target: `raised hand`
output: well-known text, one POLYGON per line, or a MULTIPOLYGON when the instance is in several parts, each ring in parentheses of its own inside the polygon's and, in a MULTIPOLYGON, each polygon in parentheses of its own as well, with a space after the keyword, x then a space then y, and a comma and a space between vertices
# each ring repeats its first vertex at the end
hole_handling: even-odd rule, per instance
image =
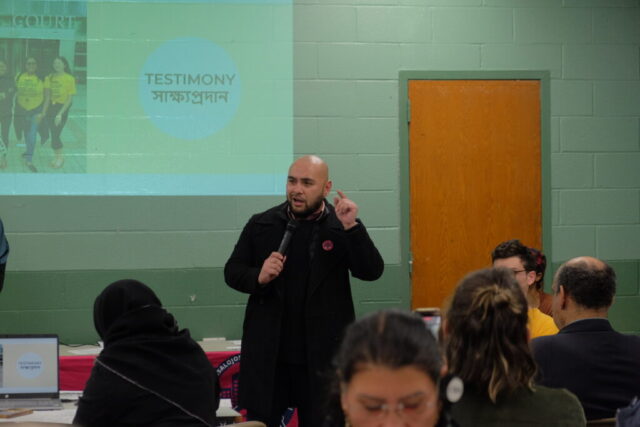
POLYGON ((279 276, 283 269, 286 257, 281 254, 277 252, 272 252, 268 258, 266 258, 264 262, 258 277, 258 284, 265 285, 270 282, 274 279, 279 276))
POLYGON ((351 200, 341 191, 337 189, 338 197, 334 197, 334 204, 337 217, 342 224, 345 230, 347 230, 351 228, 357 224, 356 219, 358 211, 358 206, 351 200))

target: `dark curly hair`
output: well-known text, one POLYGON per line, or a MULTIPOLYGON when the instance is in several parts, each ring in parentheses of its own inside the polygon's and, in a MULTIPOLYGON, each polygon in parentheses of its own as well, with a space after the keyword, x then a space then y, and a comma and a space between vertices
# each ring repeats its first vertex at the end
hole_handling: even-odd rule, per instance
POLYGON ((510 258, 515 256, 519 257, 523 264, 524 269, 527 271, 536 271, 536 261, 534 257, 527 246, 523 245, 517 238, 500 243, 492 252, 492 263, 497 259, 503 259, 510 258))
POLYGON ((540 274, 540 278, 536 277, 536 281, 534 283, 535 288, 538 290, 543 289, 544 285, 544 278, 546 270, 547 260, 545 255, 539 250, 535 248, 529 248, 531 255, 535 261, 535 268, 536 276, 540 274))

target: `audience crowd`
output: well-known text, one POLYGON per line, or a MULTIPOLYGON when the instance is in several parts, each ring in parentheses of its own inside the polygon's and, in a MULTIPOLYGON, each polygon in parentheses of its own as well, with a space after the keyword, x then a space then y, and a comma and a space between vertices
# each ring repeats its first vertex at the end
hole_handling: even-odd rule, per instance
MULTIPOLYGON (((640 425, 640 337, 616 332, 608 320, 608 312, 614 301, 616 290, 616 272, 604 261, 590 257, 576 257, 561 265, 554 276, 550 295, 543 292, 546 256, 537 249, 525 247, 518 239, 499 243, 491 254, 493 267, 472 272, 462 279, 443 309, 442 322, 437 338, 418 314, 396 310, 379 311, 349 324, 329 370, 322 377, 328 389, 322 404, 322 426, 509 426, 584 426, 589 421, 618 418, 620 426, 640 425), (621 413, 637 419, 623 424, 621 413)), ((135 280, 121 280, 108 285, 94 301, 94 325, 104 344, 78 406, 74 422, 81 426, 145 425, 162 426, 216 425, 219 390, 217 376, 202 349, 165 309, 151 288, 135 280)), ((0 221, 0 290, 9 247, 0 221)))
POLYGON ((327 405, 326 426, 511 426, 584 426, 590 421, 601 425, 640 426, 640 337, 616 332, 606 318, 613 302, 616 288, 616 274, 604 261, 589 257, 575 258, 562 265, 554 277, 551 294, 544 293, 543 286, 546 258, 539 250, 525 247, 519 240, 509 240, 498 245, 492 253, 493 268, 471 272, 459 283, 445 309, 438 343, 420 318, 408 313, 384 311, 367 316, 350 325, 335 359, 332 390, 327 405), (452 394, 447 385, 460 384, 458 392, 452 394), (552 318, 538 309, 543 302, 552 318))
POLYGON ((450 306, 447 311, 443 331, 444 341, 443 345, 450 374, 458 376, 466 386, 461 400, 453 406, 453 417, 460 426, 496 426, 500 425, 539 426, 579 426, 585 424, 584 414, 577 398, 565 390, 549 388, 534 384, 536 366, 528 344, 527 315, 531 310, 511 270, 494 268, 474 272, 465 277, 456 288, 450 306))

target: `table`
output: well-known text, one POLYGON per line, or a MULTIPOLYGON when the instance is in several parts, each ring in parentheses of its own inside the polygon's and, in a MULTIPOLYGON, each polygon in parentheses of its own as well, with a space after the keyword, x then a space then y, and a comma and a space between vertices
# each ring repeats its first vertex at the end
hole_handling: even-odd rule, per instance
MULTIPOLYGON (((63 402, 63 410, 57 410, 35 411, 30 414, 6 419, 0 419, 0 423, 27 422, 41 422, 65 424, 71 424, 75 416, 77 408, 74 402, 63 402)), ((216 413, 219 425, 224 425, 235 422, 240 422, 242 417, 239 413, 231 408, 229 400, 225 399, 220 401, 220 406, 216 413)))
MULTIPOLYGON (((230 399, 232 408, 238 408, 238 393, 240 362, 240 341, 227 341, 223 339, 206 339, 197 343, 203 348, 207 357, 217 372, 221 389, 220 399, 230 399)), ((60 357, 59 378, 61 391, 82 391, 88 379, 96 357, 101 349, 97 346, 80 346, 76 347, 60 346, 60 357)), ((288 427, 298 427, 297 418, 294 410, 289 410, 285 415, 285 422, 288 427)))
MULTIPOLYGON (((240 363, 240 347, 238 341, 215 340, 207 340, 199 342, 211 364, 216 370, 221 388, 220 399, 231 399, 232 407, 236 407, 238 399, 238 387, 240 363)), ((59 379, 61 391, 82 391, 88 379, 96 357, 101 349, 97 346, 82 346, 76 347, 60 346, 60 353, 59 379)))

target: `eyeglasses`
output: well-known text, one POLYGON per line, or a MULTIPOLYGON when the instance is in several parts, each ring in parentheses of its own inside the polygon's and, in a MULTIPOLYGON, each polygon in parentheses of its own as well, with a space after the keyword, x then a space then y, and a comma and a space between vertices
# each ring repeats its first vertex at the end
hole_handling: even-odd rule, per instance
POLYGON ((416 395, 408 397, 402 401, 392 405, 374 398, 364 397, 359 398, 358 405, 349 412, 351 418, 365 421, 370 420, 380 420, 386 418, 392 410, 399 418, 408 421, 415 420, 421 416, 427 409, 432 408, 436 405, 436 400, 428 401, 426 396, 422 392, 416 395))

